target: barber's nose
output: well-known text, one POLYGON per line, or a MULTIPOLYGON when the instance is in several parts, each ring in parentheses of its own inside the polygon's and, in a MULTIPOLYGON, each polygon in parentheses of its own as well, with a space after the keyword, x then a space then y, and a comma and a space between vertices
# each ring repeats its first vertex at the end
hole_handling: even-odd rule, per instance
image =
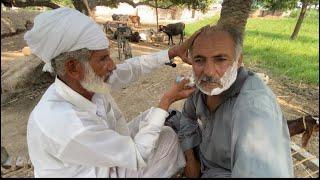
POLYGON ((116 65, 112 59, 110 59, 107 63, 107 67, 109 71, 112 71, 116 69, 116 65))

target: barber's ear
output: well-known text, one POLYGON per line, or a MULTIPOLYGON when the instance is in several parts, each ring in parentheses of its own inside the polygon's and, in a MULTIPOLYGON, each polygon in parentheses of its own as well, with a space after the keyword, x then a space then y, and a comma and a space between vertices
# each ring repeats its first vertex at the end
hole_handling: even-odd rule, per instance
POLYGON ((243 61, 243 54, 241 52, 241 54, 238 61, 238 69, 240 66, 244 66, 243 61))
POLYGON ((65 63, 66 75, 73 79, 78 80, 82 80, 84 77, 84 68, 82 64, 80 62, 73 59, 69 60, 65 63))

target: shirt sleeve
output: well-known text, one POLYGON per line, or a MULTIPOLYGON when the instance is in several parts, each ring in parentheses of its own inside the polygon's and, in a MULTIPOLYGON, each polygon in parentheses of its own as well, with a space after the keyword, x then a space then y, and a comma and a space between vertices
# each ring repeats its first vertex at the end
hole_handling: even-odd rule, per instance
POLYGON ((232 177, 293 177, 293 170, 290 146, 290 138, 286 121, 283 118, 279 107, 272 107, 260 106, 256 104, 255 106, 244 107, 237 111, 234 116, 235 119, 233 129, 233 141, 234 147, 232 159, 233 164, 232 171, 232 177))
POLYGON ((116 70, 113 71, 113 73, 108 81, 108 83, 112 89, 116 89, 115 90, 123 88, 129 85, 129 83, 133 82, 138 80, 142 75, 147 74, 160 67, 169 61, 168 50, 164 50, 157 53, 131 58, 127 60, 123 63, 122 64, 118 64, 116 70))
POLYGON ((201 143, 201 130, 200 130, 196 115, 196 111, 195 106, 192 99, 193 97, 194 96, 190 96, 185 102, 182 112, 180 122, 180 129, 178 133, 178 134, 182 149, 184 151, 191 149, 197 146, 201 143))
POLYGON ((146 166, 145 162, 155 147, 162 127, 165 119, 168 115, 167 112, 159 108, 151 108, 141 120, 140 126, 140 130, 133 139, 130 136, 122 135, 113 130, 109 129, 102 125, 88 127, 75 135, 62 150, 57 157, 67 163, 79 164, 88 166, 103 167, 113 167, 115 166, 128 168, 137 170, 138 169, 146 166))

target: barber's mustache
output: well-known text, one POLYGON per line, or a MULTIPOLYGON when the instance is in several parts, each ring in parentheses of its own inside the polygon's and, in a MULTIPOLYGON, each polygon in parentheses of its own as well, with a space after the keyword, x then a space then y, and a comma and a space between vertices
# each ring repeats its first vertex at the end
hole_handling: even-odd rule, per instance
POLYGON ((113 71, 109 71, 108 73, 107 71, 107 75, 106 73, 104 77, 104 82, 107 82, 112 74, 113 74, 113 71))

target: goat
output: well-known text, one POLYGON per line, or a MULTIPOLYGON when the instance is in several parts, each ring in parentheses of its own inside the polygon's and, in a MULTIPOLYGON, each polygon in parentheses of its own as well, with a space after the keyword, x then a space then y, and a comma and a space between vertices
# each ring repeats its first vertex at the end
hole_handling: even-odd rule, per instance
POLYGON ((181 22, 178 23, 170 24, 169 24, 166 26, 160 25, 159 28, 159 32, 161 32, 161 31, 167 34, 169 38, 168 46, 169 44, 170 46, 170 38, 173 46, 174 45, 172 36, 179 35, 180 33, 180 38, 179 45, 182 41, 183 43, 183 38, 184 34, 185 24, 181 22))
POLYGON ((307 115, 294 120, 287 121, 288 126, 290 134, 290 138, 291 137, 295 135, 303 133, 302 138, 302 147, 306 147, 307 144, 313 132, 319 131, 319 116, 315 116, 307 115))
POLYGON ((132 33, 132 34, 130 38, 130 41, 133 42, 139 42, 141 38, 139 34, 139 32, 136 32, 132 33))
POLYGON ((29 20, 27 20, 25 25, 26 29, 27 30, 31 30, 34 24, 32 24, 34 23, 29 20))
POLYGON ((140 32, 139 34, 141 38, 142 41, 152 42, 152 36, 153 36, 157 33, 152 29, 148 29, 150 30, 145 30, 140 32))
POLYGON ((113 14, 112 17, 113 21, 118 21, 127 22, 129 20, 129 16, 127 15, 117 14, 113 14))
POLYGON ((140 17, 139 16, 135 16, 129 15, 129 19, 130 19, 134 26, 135 27, 137 27, 136 24, 139 26, 140 26, 140 17))

